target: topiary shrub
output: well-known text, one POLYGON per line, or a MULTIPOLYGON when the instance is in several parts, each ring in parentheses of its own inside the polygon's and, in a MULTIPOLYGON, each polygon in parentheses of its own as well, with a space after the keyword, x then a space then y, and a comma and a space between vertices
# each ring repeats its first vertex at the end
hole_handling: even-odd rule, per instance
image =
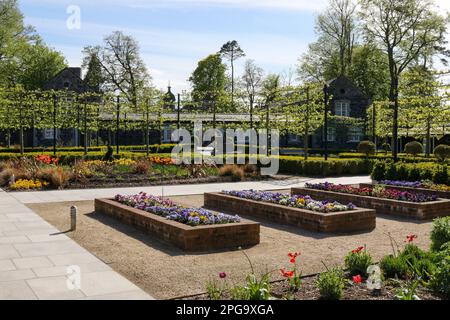
POLYGON ((331 300, 338 300, 342 298, 344 287, 345 281, 344 276, 344 272, 339 268, 335 268, 319 275, 316 281, 316 285, 319 290, 322 299, 331 300))
POLYGON ((370 155, 374 155, 376 151, 376 147, 374 143, 370 141, 361 141, 358 146, 358 152, 361 153, 365 154, 367 159, 370 155))
POLYGON ((444 244, 450 241, 450 217, 448 216, 446 217, 438 218, 433 221, 433 226, 431 232, 430 238, 432 242, 431 246, 431 250, 435 251, 439 251, 443 245, 444 244))
POLYGON ((449 180, 448 169, 446 165, 442 165, 438 170, 434 172, 433 177, 432 179, 434 183, 439 184, 448 184, 449 182, 449 180))
POLYGON ((450 146, 446 145, 438 145, 434 150, 434 154, 437 159, 442 162, 445 162, 449 157, 450 159, 450 146))
POLYGON ((373 168, 371 175, 371 179, 377 181, 385 180, 386 164, 386 162, 384 161, 376 161, 373 168))
POLYGON ((410 142, 405 145, 405 149, 404 149, 406 153, 415 157, 419 154, 423 153, 423 146, 420 142, 416 141, 412 141, 414 142, 410 142))
POLYGON ((372 258, 368 252, 366 251, 364 247, 360 247, 348 253, 348 255, 345 258, 345 266, 349 271, 351 276, 360 275, 366 278, 367 274, 367 268, 373 264, 372 258))

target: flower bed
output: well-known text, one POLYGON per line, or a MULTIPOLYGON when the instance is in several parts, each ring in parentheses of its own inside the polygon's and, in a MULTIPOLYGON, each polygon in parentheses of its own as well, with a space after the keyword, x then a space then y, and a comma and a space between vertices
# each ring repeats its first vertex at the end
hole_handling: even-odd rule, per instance
POLYGON ((294 226, 311 231, 329 233, 342 232, 365 231, 371 230, 375 228, 376 223, 374 210, 357 208, 351 204, 347 205, 343 205, 335 202, 317 201, 307 197, 283 195, 278 193, 247 191, 231 191, 219 193, 206 193, 204 199, 206 208, 219 209, 226 212, 231 212, 241 215, 246 215, 271 221, 281 224, 294 226))
POLYGON ((171 200, 142 194, 128 197, 120 195, 114 199, 95 199, 95 209, 96 213, 106 214, 175 246, 185 251, 203 251, 254 245, 259 244, 259 233, 260 227, 258 223, 247 221, 236 216, 232 216, 197 208, 183 208, 174 204, 171 200))
POLYGON ((372 187, 376 185, 383 185, 387 189, 396 189, 404 191, 410 191, 419 192, 428 195, 436 195, 440 198, 450 199, 450 186, 445 185, 441 184, 435 184, 430 181, 418 181, 412 182, 406 181, 386 180, 382 180, 377 183, 371 184, 361 184, 360 187, 372 187))
POLYGON ((357 187, 350 185, 337 185, 330 183, 326 182, 324 183, 314 184, 306 183, 306 188, 313 189, 358 195, 375 197, 380 198, 419 203, 426 202, 436 201, 438 199, 437 195, 428 195, 418 192, 414 192, 404 191, 396 189, 387 189, 380 186, 367 186, 363 187, 359 186, 357 187))
POLYGON ((435 194, 429 195, 413 191, 404 191, 393 188, 392 189, 367 185, 354 186, 348 185, 336 185, 329 183, 324 183, 320 184, 306 184, 306 188, 292 188, 292 194, 309 195, 320 200, 327 200, 331 199, 336 201, 353 203, 359 207, 375 209, 378 214, 405 216, 417 219, 431 219, 437 217, 450 215, 450 200, 438 198, 435 194))
POLYGON ((356 207, 351 203, 344 205, 338 202, 321 201, 317 201, 308 196, 295 195, 291 196, 286 194, 251 190, 246 190, 242 191, 224 191, 223 193, 233 196, 258 201, 268 202, 287 206, 325 213, 330 212, 347 211, 354 210, 356 207))
POLYGON ((241 221, 240 217, 236 215, 234 216, 228 215, 221 213, 214 213, 202 208, 187 208, 177 205, 169 199, 165 199, 141 192, 140 194, 130 196, 116 195, 115 200, 120 203, 138 209, 167 218, 169 220, 177 221, 184 224, 192 226, 207 225, 219 224, 236 223, 241 221))

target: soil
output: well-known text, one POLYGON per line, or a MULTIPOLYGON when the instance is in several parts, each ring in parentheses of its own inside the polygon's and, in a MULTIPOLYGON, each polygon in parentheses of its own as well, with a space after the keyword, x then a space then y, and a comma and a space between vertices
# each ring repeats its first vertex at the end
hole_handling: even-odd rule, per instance
MULTIPOLYGON (((405 281, 391 279, 384 282, 381 290, 377 291, 369 290, 364 283, 358 284, 353 284, 350 279, 347 279, 341 300, 395 300, 397 294, 401 287, 406 285, 405 281)), ((301 288, 297 291, 294 292, 290 290, 289 285, 287 281, 276 281, 271 284, 271 294, 273 298, 287 300, 321 300, 320 292, 315 283, 317 279, 317 275, 304 277, 301 282, 301 288)), ((435 294, 426 288, 419 286, 416 291, 417 296, 422 300, 443 300, 443 298, 435 294)), ((204 294, 184 298, 187 300, 207 300, 208 296, 204 294)), ((230 298, 229 294, 225 293, 224 295, 224 299, 230 298)))
MULTIPOLYGON (((153 296, 159 299, 168 299, 205 293, 206 282, 218 278, 219 272, 226 272, 228 281, 235 284, 242 284, 246 275, 250 273, 250 267, 248 261, 240 250, 215 251, 192 254, 184 252, 155 238, 104 215, 95 213, 93 201, 33 204, 28 206, 50 223, 108 264, 115 270, 153 296), (78 226, 75 232, 68 231, 70 224, 69 209, 73 204, 78 207, 78 226)), ((428 249, 430 245, 429 237, 432 223, 387 216, 377 217, 377 228, 371 232, 348 234, 320 234, 261 220, 261 244, 244 250, 250 258, 257 273, 265 273, 273 270, 272 280, 282 280, 278 270, 282 267, 289 267, 288 252, 301 251, 301 255, 297 260, 304 276, 325 271, 322 261, 329 267, 343 264, 343 259, 349 251, 364 244, 376 262, 385 255, 393 253, 389 234, 397 241, 399 246, 403 246, 408 234, 415 234, 419 237, 414 242, 423 249, 428 249)), ((203 206, 203 195, 188 196, 170 197, 177 203, 187 206, 203 206)), ((242 217, 254 221, 253 217, 242 217)))

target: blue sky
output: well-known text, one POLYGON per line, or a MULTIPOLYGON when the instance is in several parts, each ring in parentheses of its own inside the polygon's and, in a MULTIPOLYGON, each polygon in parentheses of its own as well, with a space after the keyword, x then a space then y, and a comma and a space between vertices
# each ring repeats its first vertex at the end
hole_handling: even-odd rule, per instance
MULTIPOLYGON (((80 66, 82 57, 82 48, 88 45, 101 44, 103 37, 116 30, 121 30, 138 40, 141 48, 141 54, 153 78, 154 85, 165 88, 170 80, 175 92, 189 88, 188 78, 199 60, 219 50, 222 44, 229 40, 237 40, 248 56, 238 62, 237 73, 241 71, 242 63, 248 58, 253 59, 268 72, 277 73, 286 73, 297 65, 297 60, 306 50, 309 43, 315 40, 314 21, 318 13, 326 7, 327 0, 91 0, 20 0, 20 6, 25 16, 26 23, 33 25, 48 45, 63 53, 71 66, 80 66), (81 11, 81 30, 68 30, 66 23, 69 16, 66 9, 71 5, 77 5, 81 11)), ((450 0, 437 0, 442 8, 450 9, 450 0)))
POLYGON ((82 58, 81 51, 84 46, 100 44, 104 36, 115 30, 121 30, 137 39, 140 43, 142 56, 153 77, 153 82, 159 87, 166 87, 170 80, 175 92, 189 87, 188 78, 198 60, 219 50, 222 44, 229 40, 237 40, 248 55, 238 63, 238 73, 245 58, 253 59, 268 72, 281 73, 295 67, 298 57, 306 50, 308 43, 315 39, 314 28, 314 20, 317 12, 325 6, 326 0, 305 1, 271 0, 165 0, 108 0, 68 0, 21 0, 20 5, 27 23, 33 25, 48 44, 65 55, 70 66, 79 66, 82 58), (81 30, 70 30, 65 26, 69 15, 66 11, 70 5, 78 5, 81 10, 81 30))

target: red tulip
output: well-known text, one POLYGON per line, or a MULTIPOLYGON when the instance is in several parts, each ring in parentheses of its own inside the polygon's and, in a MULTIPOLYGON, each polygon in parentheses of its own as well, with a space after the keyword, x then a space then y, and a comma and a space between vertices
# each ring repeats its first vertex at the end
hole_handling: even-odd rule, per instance
POLYGON ((408 243, 412 243, 416 238, 417 240, 417 235, 412 234, 407 236, 407 241, 408 243))
POLYGON ((294 276, 294 272, 293 270, 291 271, 285 271, 285 269, 280 269, 280 271, 283 276, 283 277, 290 278, 294 276))
POLYGON ((358 276, 353 276, 353 278, 352 278, 354 283, 356 284, 360 284, 362 282, 362 278, 361 275, 356 275, 358 276))
POLYGON ((360 251, 364 250, 364 246, 363 248, 362 246, 357 248, 353 250, 352 249, 352 253, 356 254, 357 253, 362 252, 360 251))

